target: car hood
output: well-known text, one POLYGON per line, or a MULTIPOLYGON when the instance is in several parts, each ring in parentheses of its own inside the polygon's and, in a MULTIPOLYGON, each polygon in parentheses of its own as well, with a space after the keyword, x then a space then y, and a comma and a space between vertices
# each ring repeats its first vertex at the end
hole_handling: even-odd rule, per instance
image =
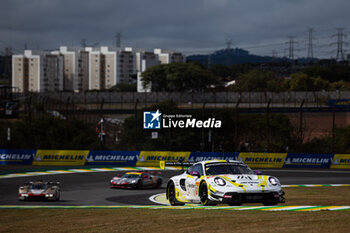
POLYGON ((46 192, 46 189, 30 189, 29 191, 33 194, 41 194, 46 192))
POLYGON ((229 174, 226 175, 224 174, 221 175, 209 176, 208 179, 212 180, 213 182, 216 177, 219 177, 227 181, 240 184, 253 183, 259 183, 264 181, 268 181, 269 177, 270 176, 257 175, 251 174, 253 175, 247 174, 246 175, 240 174, 237 175, 229 174))
POLYGON ((113 181, 116 183, 131 183, 133 181, 137 181, 140 179, 138 178, 123 178, 119 179, 113 181))

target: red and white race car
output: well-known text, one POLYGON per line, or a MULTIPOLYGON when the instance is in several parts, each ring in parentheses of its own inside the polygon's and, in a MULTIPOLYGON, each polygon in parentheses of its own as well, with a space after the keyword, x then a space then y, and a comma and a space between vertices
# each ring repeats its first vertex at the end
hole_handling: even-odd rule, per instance
POLYGON ((119 174, 115 177, 112 178, 110 182, 111 188, 158 188, 162 185, 163 179, 161 176, 160 172, 152 172, 139 171, 135 172, 128 172, 121 176, 119 174))
POLYGON ((29 182, 19 187, 18 192, 18 198, 20 201, 27 200, 44 200, 55 201, 59 200, 60 196, 60 189, 59 182, 51 182, 36 181, 32 182, 29 182))

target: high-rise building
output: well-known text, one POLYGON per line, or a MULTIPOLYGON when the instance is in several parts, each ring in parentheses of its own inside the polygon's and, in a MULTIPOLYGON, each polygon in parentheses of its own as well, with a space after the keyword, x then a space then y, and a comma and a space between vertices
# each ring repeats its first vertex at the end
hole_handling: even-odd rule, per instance
POLYGON ((158 55, 158 58, 161 64, 168 64, 176 62, 185 62, 185 57, 181 53, 177 53, 172 51, 164 51, 160 49, 154 49, 154 54, 158 55))
POLYGON ((142 80, 142 72, 153 66, 161 64, 160 63, 160 62, 157 55, 155 53, 151 52, 137 52, 136 55, 136 60, 137 80, 137 92, 151 92, 151 83, 150 83, 146 86, 144 86, 144 82, 142 80))
POLYGON ((95 50, 89 49, 89 90, 103 90, 108 89, 117 84, 117 52, 108 50, 108 47, 101 47, 101 50, 95 50))
POLYGON ((78 62, 78 52, 76 51, 68 51, 68 48, 65 46, 61 46, 59 50, 60 51, 54 51, 50 53, 52 54, 59 55, 63 56, 63 70, 64 68, 63 77, 63 90, 68 91, 79 90, 78 85, 79 87, 78 72, 78 66, 77 68, 78 62))
POLYGON ((127 83, 131 84, 132 83, 136 83, 137 72, 136 69, 136 60, 135 55, 132 48, 128 47, 121 51, 118 51, 118 61, 117 82, 120 83, 127 83))
POLYGON ((39 92, 62 91, 63 89, 63 57, 58 54, 46 54, 39 52, 34 55, 31 50, 25 50, 23 55, 13 55, 12 58, 13 69, 12 72, 12 86, 18 89, 19 92, 39 92))
POLYGON ((70 50, 65 46, 61 46, 58 50, 50 52, 35 52, 35 54, 30 50, 25 50, 23 54, 12 56, 12 86, 17 87, 19 92, 39 92, 62 91, 106 90, 114 86, 118 83, 137 84, 137 88, 139 92, 151 91, 151 85, 145 88, 141 82, 141 73, 153 66, 160 64, 168 64, 174 62, 184 62, 184 56, 180 53, 176 53, 169 51, 163 51, 160 49, 155 49, 152 53, 141 49, 125 48, 123 51, 118 48, 112 49, 105 47, 96 48, 86 47, 82 50, 70 50))
POLYGON ((25 50, 23 55, 12 55, 12 86, 18 89, 19 92, 40 92, 41 82, 41 69, 42 57, 39 55, 33 55, 31 50, 25 50))
POLYGON ((78 70, 77 85, 77 89, 78 91, 82 91, 89 90, 89 49, 87 49, 79 51, 78 57, 79 55, 78 62, 78 70))
POLYGON ((160 49, 154 49, 154 51, 152 52, 142 52, 136 53, 136 58, 137 80, 137 91, 140 92, 151 92, 151 88, 152 84, 150 83, 146 86, 144 86, 144 82, 142 82, 142 72, 143 72, 147 69, 153 66, 161 64, 168 64, 176 62, 185 62, 185 57, 180 53, 178 53, 170 51, 163 51, 160 49))
POLYGON ((41 81, 41 85, 40 92, 54 92, 63 91, 64 89, 64 58, 62 55, 56 54, 58 55, 52 54, 47 54, 43 56, 42 70, 41 81))

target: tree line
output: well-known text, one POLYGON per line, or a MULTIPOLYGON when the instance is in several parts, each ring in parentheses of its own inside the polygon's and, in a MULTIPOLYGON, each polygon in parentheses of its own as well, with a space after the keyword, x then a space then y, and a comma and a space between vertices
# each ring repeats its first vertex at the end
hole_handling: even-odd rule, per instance
POLYGON ((286 115, 270 113, 258 114, 242 114, 233 109, 202 109, 180 110, 175 102, 167 101, 153 106, 144 110, 154 110, 159 109, 161 113, 172 114, 190 114, 194 118, 204 120, 211 118, 220 119, 223 127, 214 129, 202 128, 165 128, 157 130, 158 138, 152 138, 152 130, 143 129, 143 110, 138 112, 130 117, 126 118, 120 129, 117 143, 111 132, 106 128, 107 137, 105 141, 101 142, 95 130, 96 125, 90 124, 75 120, 66 120, 50 115, 34 118, 24 117, 14 121, 0 121, 0 149, 52 149, 99 150, 142 150, 199 151, 232 152, 239 151, 311 153, 350 153, 350 127, 340 128, 335 129, 334 134, 330 132, 325 136, 304 142, 286 115), (8 136, 8 127, 11 131, 9 140, 8 136))
POLYGON ((274 92, 291 91, 333 91, 337 90, 346 91, 350 90, 350 66, 338 64, 323 65, 317 64, 306 67, 294 73, 286 73, 282 76, 278 71, 268 70, 255 65, 245 64, 241 64, 228 66, 222 65, 214 65, 207 67, 195 62, 189 62, 187 63, 177 63, 157 65, 148 69, 142 73, 142 78, 145 86, 151 84, 153 91, 189 91, 193 92, 210 91, 270 91, 274 92), (235 84, 227 86, 227 82, 235 80, 235 84))

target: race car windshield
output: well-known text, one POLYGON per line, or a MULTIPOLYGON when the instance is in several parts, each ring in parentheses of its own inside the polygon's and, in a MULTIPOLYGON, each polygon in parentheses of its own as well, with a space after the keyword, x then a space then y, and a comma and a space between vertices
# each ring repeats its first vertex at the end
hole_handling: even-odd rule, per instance
POLYGON ((43 189, 47 189, 47 186, 44 184, 32 184, 30 188, 36 190, 34 189, 39 189, 39 190, 43 189))
POLYGON ((211 175, 230 174, 255 174, 249 167, 235 164, 207 164, 206 167, 206 175, 211 175))
POLYGON ((121 177, 123 178, 138 178, 141 176, 137 174, 126 174, 121 177))

